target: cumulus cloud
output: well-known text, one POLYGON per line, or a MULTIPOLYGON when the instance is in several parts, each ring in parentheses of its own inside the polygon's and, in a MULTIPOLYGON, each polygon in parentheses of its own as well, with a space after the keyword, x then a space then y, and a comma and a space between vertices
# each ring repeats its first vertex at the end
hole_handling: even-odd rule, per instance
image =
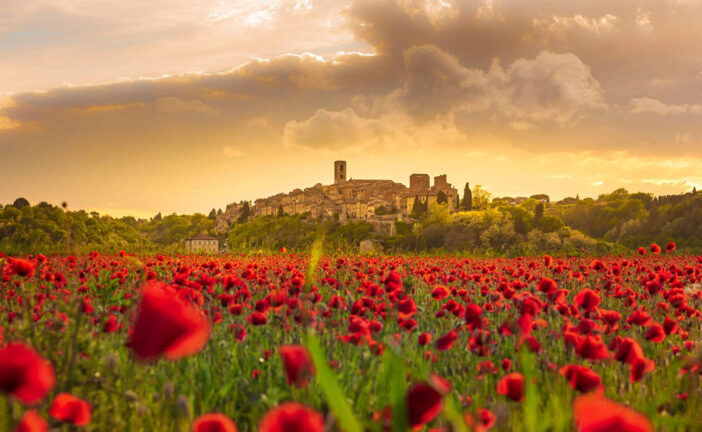
POLYGON ((358 145, 380 144, 394 132, 381 121, 359 117, 351 107, 339 112, 333 112, 322 109, 317 110, 314 115, 302 122, 288 121, 284 128, 284 142, 289 146, 299 146, 317 149, 323 148, 332 149, 350 148, 358 145))
POLYGON ((410 47, 405 53, 406 82, 401 89, 393 93, 390 97, 400 101, 408 112, 418 118, 430 118, 455 112, 455 110, 478 111, 493 111, 508 118, 541 121, 553 120, 563 123, 571 121, 578 115, 591 110, 605 107, 602 90, 588 67, 575 55, 568 53, 561 54, 544 51, 532 59, 517 59, 506 69, 496 62, 487 70, 465 67, 453 56, 432 45, 410 47))
POLYGON ((440 20, 432 20, 430 1, 357 0, 352 2, 349 14, 356 36, 370 44, 379 52, 401 61, 401 53, 414 45, 431 44, 456 57, 464 66, 487 68, 496 56, 506 65, 520 58, 532 58, 542 51, 572 53, 591 69, 610 99, 622 104, 633 96, 630 92, 651 86, 651 81, 656 78, 673 79, 678 89, 692 85, 702 62, 697 41, 702 39, 702 26, 696 25, 702 15, 702 2, 682 2, 675 0, 620 0, 615 2, 600 0, 574 0, 563 2, 548 0, 525 0, 503 1, 468 0, 451 2, 454 13, 444 14, 440 20))

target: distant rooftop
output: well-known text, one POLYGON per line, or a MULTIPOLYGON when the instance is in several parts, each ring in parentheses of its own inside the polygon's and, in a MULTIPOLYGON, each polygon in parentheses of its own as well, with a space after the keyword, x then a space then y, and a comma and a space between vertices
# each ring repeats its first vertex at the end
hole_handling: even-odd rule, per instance
POLYGON ((215 237, 211 236, 207 234, 200 234, 196 236, 189 239, 187 240, 219 240, 215 237))

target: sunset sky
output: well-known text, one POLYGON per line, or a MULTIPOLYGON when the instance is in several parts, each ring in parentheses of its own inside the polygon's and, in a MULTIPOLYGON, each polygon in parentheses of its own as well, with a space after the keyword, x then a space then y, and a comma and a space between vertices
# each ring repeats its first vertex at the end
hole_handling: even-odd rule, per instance
POLYGON ((686 192, 702 185, 702 8, 702 0, 245 0, 25 0, 4 2, 0 10, 0 204, 22 196, 34 203, 43 200, 118 216, 202 212, 234 202, 333 181, 333 160, 346 159, 350 177, 391 179, 407 184, 410 173, 444 174, 462 192, 464 183, 481 184, 496 197, 549 193, 554 200, 568 196, 595 196, 619 187, 658 194, 686 192))

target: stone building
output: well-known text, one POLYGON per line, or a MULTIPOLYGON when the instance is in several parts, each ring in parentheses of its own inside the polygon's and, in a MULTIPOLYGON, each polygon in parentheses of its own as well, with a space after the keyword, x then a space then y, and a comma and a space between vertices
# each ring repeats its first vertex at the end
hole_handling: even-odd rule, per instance
MULTIPOLYGON (((391 180, 361 179, 349 178, 346 161, 335 161, 333 183, 329 185, 318 184, 304 189, 295 189, 289 193, 282 193, 265 198, 255 200, 252 207, 252 216, 263 216, 283 214, 291 215, 308 213, 311 219, 337 219, 343 223, 350 221, 367 221, 375 224, 383 231, 394 231, 394 221, 400 220, 411 213, 415 198, 423 202, 435 203, 443 193, 450 210, 458 209, 458 191, 448 183, 446 175, 434 176, 434 185, 430 185, 430 177, 426 174, 411 174, 409 187, 391 180)), ((243 204, 230 204, 216 224, 217 229, 226 229, 236 220, 234 216, 240 212, 243 204)))
POLYGON ((185 247, 186 251, 191 252, 219 253, 219 240, 215 237, 205 234, 201 234, 199 235, 185 240, 185 247))
POLYGON ((412 174, 410 177, 410 188, 405 194, 405 206, 404 210, 407 214, 411 213, 415 200, 418 199, 424 204, 428 203, 428 205, 438 202, 439 198, 442 193, 445 198, 448 206, 451 211, 458 209, 460 201, 459 200, 458 190, 448 183, 446 175, 434 176, 434 186, 429 187, 429 176, 425 174, 412 174))

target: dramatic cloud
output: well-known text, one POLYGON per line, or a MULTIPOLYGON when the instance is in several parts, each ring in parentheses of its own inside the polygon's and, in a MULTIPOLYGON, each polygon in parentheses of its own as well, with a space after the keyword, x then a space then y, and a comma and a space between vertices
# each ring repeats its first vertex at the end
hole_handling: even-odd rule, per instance
POLYGON ((7 202, 22 194, 33 200, 67 198, 76 207, 190 211, 258 197, 326 180, 330 160, 348 157, 364 177, 387 177, 403 181, 409 171, 441 171, 458 181, 482 182, 498 194, 516 194, 515 185, 558 195, 597 193, 621 185, 664 192, 679 191, 699 182, 702 136, 700 83, 702 74, 702 2, 675 0, 569 0, 349 0, 211 1, 177 4, 163 0, 94 3, 86 0, 33 0, 12 3, 0 11, 1 91, 14 93, 0 100, 0 170, 5 176, 0 201, 7 202))
POLYGON ((366 144, 382 142, 383 138, 393 132, 380 120, 366 119, 359 117, 351 107, 340 112, 332 112, 321 109, 317 110, 315 114, 304 122, 291 121, 286 124, 284 130, 284 139, 287 145, 296 145, 314 148, 328 148, 338 150, 346 148, 352 148, 360 143, 366 144))
POLYGON ((544 120, 571 121, 578 113, 605 107, 600 87, 587 66, 572 54, 556 54, 544 51, 533 59, 517 59, 506 70, 495 61, 487 71, 466 68, 453 56, 432 45, 410 47, 404 54, 407 79, 403 88, 391 96, 400 100, 408 112, 419 118, 428 118, 453 112, 458 109, 469 111, 485 111, 492 110, 506 117, 540 121, 544 120))

